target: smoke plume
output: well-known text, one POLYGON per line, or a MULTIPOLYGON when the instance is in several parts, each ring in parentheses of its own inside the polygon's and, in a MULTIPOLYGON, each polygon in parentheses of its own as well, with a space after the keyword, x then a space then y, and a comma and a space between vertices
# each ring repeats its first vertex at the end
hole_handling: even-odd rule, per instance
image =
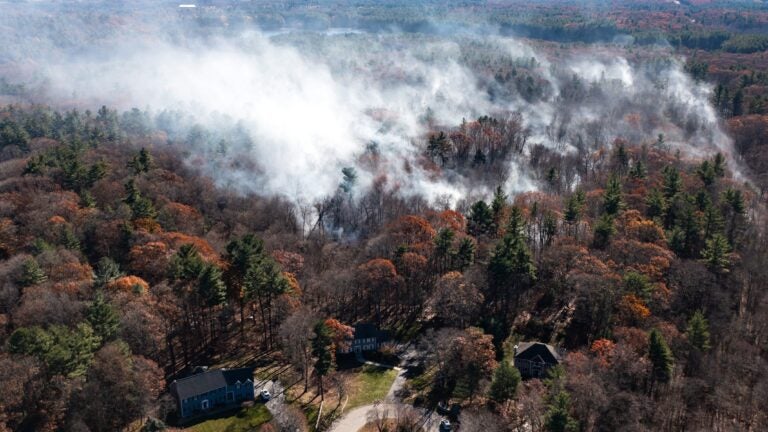
MULTIPOLYGON (((38 89, 36 102, 97 108, 102 104, 125 110, 135 107, 148 111, 155 127, 166 131, 170 140, 184 141, 191 161, 221 184, 243 190, 312 202, 333 194, 343 180, 342 168, 356 168, 355 193, 366 191, 376 179, 404 194, 419 194, 431 200, 487 194, 496 184, 477 182, 448 166, 438 172, 423 161, 429 132, 449 130, 484 115, 502 117, 518 112, 522 117, 527 145, 541 144, 564 153, 609 146, 618 137, 633 143, 645 143, 663 133, 666 143, 694 156, 715 150, 730 153, 731 142, 721 129, 715 112, 709 103, 710 87, 693 81, 683 70, 681 62, 665 50, 630 58, 623 47, 582 48, 565 54, 550 46, 536 46, 492 32, 453 35, 445 29, 438 35, 393 33, 373 34, 344 28, 321 32, 285 30, 269 33, 247 26, 203 34, 172 13, 126 21, 103 22, 110 15, 57 14, 38 5, 19 8, 14 15, 0 22, 0 34, 12 43, 0 48, 4 73, 27 81, 30 87, 38 89), (55 28, 32 37, 28 26, 47 17, 54 19, 55 28), (376 166, 367 163, 375 153, 376 166)), ((502 180, 508 193, 535 189, 538 183, 525 168, 524 154, 507 158, 502 180)))

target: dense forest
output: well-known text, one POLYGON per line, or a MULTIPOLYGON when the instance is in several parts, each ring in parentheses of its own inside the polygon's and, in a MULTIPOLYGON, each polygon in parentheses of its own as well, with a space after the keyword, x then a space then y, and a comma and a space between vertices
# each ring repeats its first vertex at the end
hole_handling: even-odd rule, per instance
MULTIPOLYGON (((460 404, 459 431, 759 431, 768 428, 768 244, 765 201, 768 176, 768 66, 765 62, 767 11, 756 6, 687 4, 684 14, 668 4, 638 1, 617 10, 612 1, 596 2, 585 18, 568 14, 579 2, 561 1, 530 7, 523 18, 507 5, 492 19, 501 30, 540 40, 533 46, 553 57, 578 56, 587 43, 601 43, 629 33, 638 43, 600 45, 608 54, 627 48, 640 101, 630 100, 617 79, 601 76, 589 82, 564 69, 544 68, 536 58, 496 55, 497 46, 472 39, 461 44, 456 62, 475 72, 479 89, 491 102, 520 100, 530 104, 516 110, 496 110, 450 125, 427 112, 417 120, 421 133, 411 139, 415 157, 394 160, 383 145, 370 141, 355 156, 355 165, 337 169, 338 187, 312 203, 258 189, 270 173, 246 154, 256 145, 237 127, 215 132, 209 125, 179 126, 176 112, 98 106, 85 108, 35 101, 39 87, 0 77, 0 111, 0 388, 0 431, 161 431, 178 419, 167 385, 201 365, 263 365, 279 368, 282 384, 319 400, 339 402, 349 394, 337 349, 348 343, 354 324, 365 322, 387 330, 392 338, 376 355, 382 362, 409 353, 409 374, 400 397, 409 404, 430 409, 446 403, 460 404), (708 126, 697 113, 668 101, 659 82, 638 79, 666 71, 675 64, 651 46, 663 38, 685 58, 685 76, 705 88, 718 123, 708 126), (517 343, 538 340, 557 347, 564 361, 544 378, 523 380, 511 363, 517 343), (452 201, 410 193, 392 173, 426 173, 427 178, 486 187, 489 192, 452 201), (549 103, 556 115, 539 136, 523 110, 549 103), (235 173, 258 184, 249 190, 219 181, 221 172, 235 173), (526 176, 535 186, 523 192, 504 189, 513 175, 526 176), (657 15, 672 23, 695 16, 697 27, 651 26, 657 15), (725 149, 698 144, 714 141, 720 125, 730 138, 725 149), (575 114, 581 106, 593 109, 584 121, 575 114)), ((266 2, 230 8, 210 2, 193 16, 202 27, 255 21, 263 28, 299 25, 309 28, 358 27, 371 31, 444 32, 435 19, 411 21, 411 6, 377 6, 366 2, 332 15, 325 8, 266 2)), ((474 2, 424 3, 412 8, 449 22, 486 22, 474 2)), ((328 429, 308 404, 275 416, 261 431, 328 429)), ((388 80, 419 81, 394 65, 344 59, 343 67, 358 70, 367 65, 388 80)), ((323 54, 334 46, 309 41, 303 50, 323 54)), ((301 128, 312 119, 296 117, 290 127, 301 128)), ((398 431, 419 431, 403 418, 398 431)))
MULTIPOLYGON (((13 431, 87 427, 91 430, 114 430, 156 411, 155 397, 163 391, 162 381, 191 365, 238 354, 236 347, 269 350, 310 331, 293 318, 311 313, 349 323, 369 318, 403 332, 401 337, 456 338, 455 332, 486 333, 491 346, 468 349, 479 357, 460 356, 462 364, 439 361, 441 387, 432 388, 431 397, 484 395, 509 342, 526 339, 560 341, 569 351, 563 372, 545 385, 529 383, 490 405, 499 425, 546 419, 563 399, 570 419, 588 430, 614 430, 624 424, 656 430, 765 425, 762 408, 766 389, 765 340, 765 236, 756 221, 762 211, 755 191, 731 180, 731 171, 721 154, 697 162, 680 158, 655 141, 635 148, 618 141, 583 172, 579 161, 544 152, 538 163, 548 167, 543 191, 508 197, 499 189, 490 201, 477 201, 462 212, 436 208, 383 191, 374 191, 357 203, 342 203, 344 188, 328 204, 327 225, 303 233, 289 202, 233 194, 216 187, 181 164, 174 150, 153 144, 152 131, 134 135, 130 116, 103 108, 97 113, 55 112, 47 108, 8 106, 3 111, 2 307, 6 345, 3 382, 13 396, 2 404, 5 425, 13 431), (326 232, 330 226, 365 224, 365 236, 352 241, 326 232), (571 164, 586 180, 570 191, 558 174, 571 164), (539 405, 539 413, 508 402, 519 398, 539 405), (130 403, 105 396, 114 392, 134 395, 130 403)), ((448 137, 437 133, 424 146, 425 155, 448 137)), ((477 141, 469 139, 470 154, 485 154, 477 141)), ((495 127, 484 119, 464 127, 495 127)), ((452 148, 446 158, 459 158, 463 151, 452 148)), ((471 164, 491 163, 476 155, 471 164)), ((426 349, 426 364, 435 361, 426 349)))

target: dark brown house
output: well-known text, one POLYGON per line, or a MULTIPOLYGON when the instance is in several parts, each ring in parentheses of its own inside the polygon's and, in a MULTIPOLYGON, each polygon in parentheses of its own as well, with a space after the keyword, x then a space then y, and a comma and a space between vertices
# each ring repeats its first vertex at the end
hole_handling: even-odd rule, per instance
POLYGON ((523 378, 538 378, 545 377, 548 369, 559 364, 561 360, 560 354, 550 345, 539 342, 522 342, 515 346, 514 364, 523 378))

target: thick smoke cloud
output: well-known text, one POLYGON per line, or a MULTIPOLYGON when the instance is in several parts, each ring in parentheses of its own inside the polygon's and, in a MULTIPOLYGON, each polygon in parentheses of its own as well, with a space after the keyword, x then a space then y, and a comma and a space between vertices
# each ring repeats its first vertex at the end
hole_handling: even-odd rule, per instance
MULTIPOLYGON (((631 60, 611 51, 583 50, 559 57, 515 39, 491 35, 435 36, 407 34, 368 34, 358 31, 334 31, 315 33, 284 31, 268 34, 247 28, 202 37, 174 20, 155 20, 138 30, 114 31, 90 44, 91 36, 62 45, 51 42, 52 35, 34 38, 8 48, 3 56, 7 64, 31 67, 24 53, 35 53, 33 78, 45 88, 44 103, 70 102, 93 108, 104 104, 122 109, 147 108, 156 118, 156 126, 166 129, 171 137, 187 139, 191 160, 222 184, 253 192, 282 195, 310 203, 334 193, 342 179, 343 167, 357 167, 356 192, 365 191, 378 177, 405 194, 420 194, 430 199, 487 194, 495 185, 472 182, 463 176, 426 169, 423 163, 426 135, 431 128, 452 128, 481 116, 521 112, 531 143, 540 143, 564 153, 610 145, 617 136, 640 144, 663 133, 668 143, 694 155, 715 149, 729 153, 730 143, 708 101, 710 87, 693 81, 683 72, 681 63, 662 51, 655 59, 631 60), (528 75, 535 94, 525 93, 513 77, 493 77, 487 65, 504 64, 516 65, 528 75), (374 169, 361 162, 373 150, 379 162, 374 169)), ((520 157, 509 160, 504 187, 511 193, 537 188, 520 157)), ((25 31, 7 22, 0 32, 19 38, 25 31)), ((66 29, 83 23, 59 20, 57 25, 66 29)))

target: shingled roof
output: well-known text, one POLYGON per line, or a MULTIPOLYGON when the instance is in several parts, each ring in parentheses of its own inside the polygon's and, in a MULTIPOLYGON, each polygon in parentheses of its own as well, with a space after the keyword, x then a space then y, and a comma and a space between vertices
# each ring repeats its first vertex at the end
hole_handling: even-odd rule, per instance
POLYGON ((360 323, 354 325, 354 339, 375 338, 381 337, 381 333, 379 329, 374 324, 368 323, 360 323))
POLYGON ((559 363, 561 358, 558 352, 550 345, 539 342, 522 342, 517 345, 515 357, 526 358, 533 358, 537 355, 539 355, 546 360, 547 354, 554 360, 559 363))
POLYGON ((211 370, 181 379, 173 381, 170 386, 170 391, 180 400, 186 399, 228 386, 236 385, 238 381, 242 383, 249 379, 253 381, 253 368, 240 368, 236 369, 221 369, 211 370))

